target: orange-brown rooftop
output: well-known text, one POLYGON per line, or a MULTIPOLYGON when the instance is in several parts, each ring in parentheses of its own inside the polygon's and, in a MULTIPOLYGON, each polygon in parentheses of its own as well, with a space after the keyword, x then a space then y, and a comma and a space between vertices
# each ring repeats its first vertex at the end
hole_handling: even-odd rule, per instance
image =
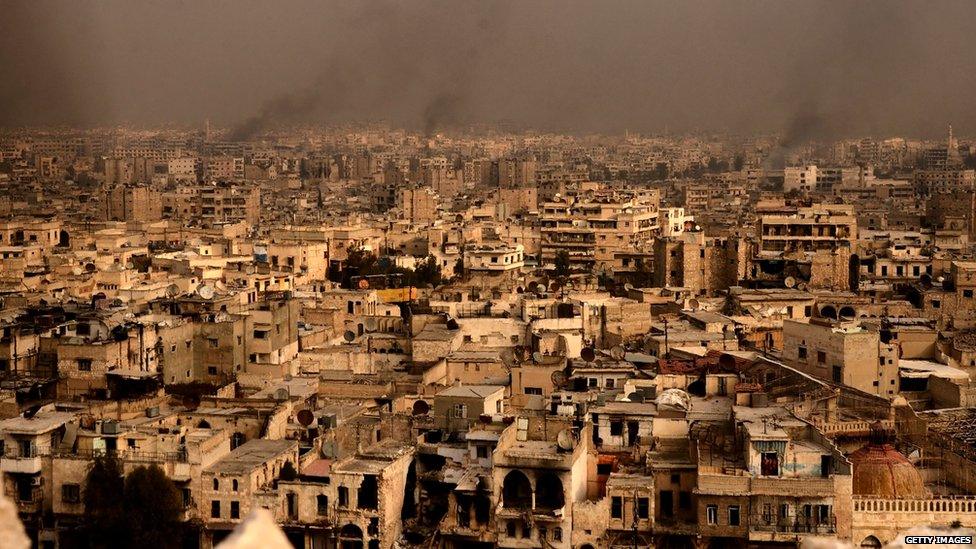
POLYGON ((882 498, 922 498, 930 496, 919 473, 907 458, 889 443, 871 443, 852 453, 848 457, 853 467, 853 495, 872 496, 882 498))

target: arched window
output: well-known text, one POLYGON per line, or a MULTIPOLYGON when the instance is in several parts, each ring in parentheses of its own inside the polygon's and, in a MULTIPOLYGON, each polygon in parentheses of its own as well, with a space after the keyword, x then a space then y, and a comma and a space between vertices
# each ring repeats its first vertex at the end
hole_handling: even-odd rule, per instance
POLYGON ((235 492, 239 491, 238 490, 238 481, 237 479, 233 479, 232 482, 232 490, 235 492))
POLYGON ((545 510, 555 510, 563 507, 565 502, 564 490, 563 485, 558 476, 552 473, 545 473, 537 479, 536 494, 536 507, 545 510))
POLYGON ((363 534, 361 529, 357 526, 353 524, 346 524, 339 532, 339 545, 340 549, 363 549, 363 534))
POLYGON ((860 543, 860 547, 865 548, 878 548, 882 547, 880 540, 872 535, 867 537, 860 543))
POLYGON ((219 490, 219 480, 216 478, 214 478, 213 481, 213 490, 219 490))
POLYGON ((525 474, 517 470, 513 470, 506 475, 503 484, 503 506, 507 508, 531 508, 532 502, 532 495, 531 484, 525 474))

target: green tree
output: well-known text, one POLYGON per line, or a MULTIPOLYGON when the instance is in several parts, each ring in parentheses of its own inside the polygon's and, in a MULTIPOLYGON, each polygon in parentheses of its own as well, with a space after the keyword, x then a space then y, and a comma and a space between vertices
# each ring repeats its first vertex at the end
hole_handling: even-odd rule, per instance
POLYGON ((564 250, 560 250, 555 257, 555 272, 557 276, 568 276, 570 273, 570 257, 568 251, 564 250))
POLYGON ((125 538, 126 516, 123 506, 124 483, 121 462, 112 455, 95 457, 93 468, 87 474, 83 500, 88 540, 91 547, 97 549, 117 546, 118 540, 125 538))
POLYGON ((127 546, 134 549, 154 548, 175 549, 181 545, 183 528, 181 521, 183 508, 182 495, 173 483, 157 465, 148 467, 142 466, 136 468, 126 477, 124 485, 124 501, 127 530, 125 538, 127 546))
POLYGON ((418 263, 414 270, 415 280, 418 285, 425 284, 434 287, 438 286, 442 280, 442 273, 441 268, 434 256, 430 255, 423 261, 418 263))

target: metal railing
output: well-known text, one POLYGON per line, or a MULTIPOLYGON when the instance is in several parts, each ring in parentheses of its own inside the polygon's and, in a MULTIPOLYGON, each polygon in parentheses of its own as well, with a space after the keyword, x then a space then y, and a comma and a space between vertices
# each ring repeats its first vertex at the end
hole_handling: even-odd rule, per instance
POLYGON ((831 534, 836 532, 836 516, 832 515, 824 518, 808 517, 792 517, 782 518, 769 515, 754 515, 750 522, 750 528, 757 531, 789 533, 831 534))

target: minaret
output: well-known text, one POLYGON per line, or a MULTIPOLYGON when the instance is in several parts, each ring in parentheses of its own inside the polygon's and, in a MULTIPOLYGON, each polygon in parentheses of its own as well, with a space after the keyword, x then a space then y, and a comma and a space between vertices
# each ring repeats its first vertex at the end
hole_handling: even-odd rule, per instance
POLYGON ((955 150, 956 146, 954 141, 952 125, 951 126, 951 122, 948 126, 948 135, 947 148, 950 150, 955 150))
POLYGON ((211 126, 209 118, 208 117, 205 121, 205 141, 210 143, 211 139, 211 126))

